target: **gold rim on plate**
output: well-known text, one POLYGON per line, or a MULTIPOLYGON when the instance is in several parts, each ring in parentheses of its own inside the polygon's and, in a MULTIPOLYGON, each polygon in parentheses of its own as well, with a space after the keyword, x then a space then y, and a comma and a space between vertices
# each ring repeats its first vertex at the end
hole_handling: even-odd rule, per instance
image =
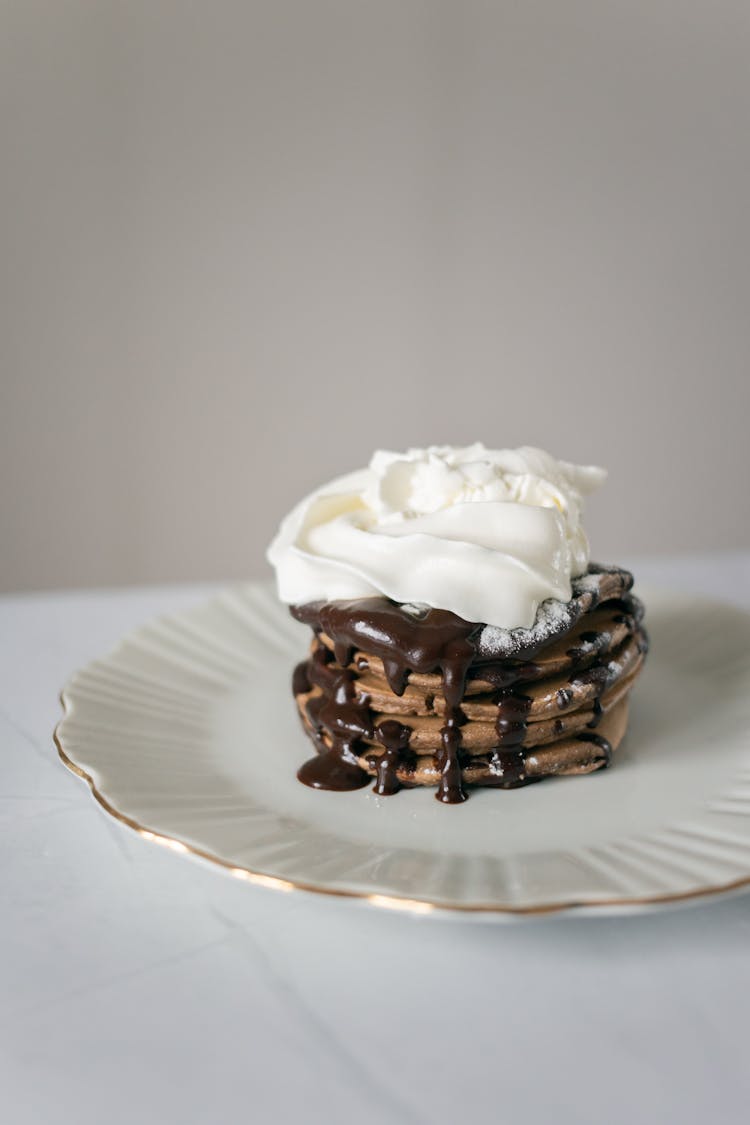
POLYGON ((213 864, 234 877, 252 884, 283 892, 300 891, 316 894, 363 901, 375 907, 417 915, 424 915, 439 912, 462 914, 503 915, 521 917, 551 915, 569 912, 614 908, 667 905, 726 895, 750 885, 750 875, 723 884, 661 895, 536 904, 532 906, 516 906, 508 904, 471 904, 436 902, 425 899, 325 887, 299 880, 288 880, 243 866, 239 866, 177 838, 151 829, 114 807, 100 791, 90 774, 69 757, 61 742, 60 729, 69 712, 64 691, 59 698, 64 712, 53 732, 53 739, 60 759, 70 771, 87 783, 93 796, 102 809, 113 818, 139 834, 143 839, 162 845, 177 853, 190 855, 213 864))

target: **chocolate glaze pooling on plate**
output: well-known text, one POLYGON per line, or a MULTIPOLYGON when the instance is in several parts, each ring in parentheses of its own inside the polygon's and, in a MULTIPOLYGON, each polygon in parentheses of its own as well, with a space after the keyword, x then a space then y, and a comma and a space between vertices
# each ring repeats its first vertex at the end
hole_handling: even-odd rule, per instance
MULTIPOLYGON (((393 717, 375 724, 369 698, 359 685, 351 664, 357 652, 379 658, 389 687, 396 697, 403 696, 411 673, 439 673, 444 702, 439 746, 434 756, 438 779, 436 798, 445 803, 460 803, 468 796, 462 779, 462 726, 467 721, 461 707, 469 674, 494 687, 496 744, 491 753, 486 786, 510 788, 528 783, 523 746, 531 698, 523 692, 522 683, 537 679, 541 671, 533 658, 572 629, 581 616, 594 610, 603 600, 621 599, 623 620, 635 630, 640 619, 639 602, 626 596, 633 579, 625 570, 592 566, 576 592, 574 609, 558 617, 557 631, 540 638, 539 630, 514 630, 513 658, 500 659, 481 643, 484 624, 468 622, 448 611, 431 608, 416 612, 382 597, 291 606, 292 616, 311 626, 318 638, 325 637, 330 647, 315 645, 312 656, 293 671, 293 690, 297 699, 318 686, 322 691, 305 702, 305 713, 319 753, 297 772, 300 780, 311 787, 340 790, 360 788, 373 780, 357 761, 364 759, 375 775, 374 792, 387 796, 401 788, 414 757, 410 744, 411 728, 393 717), (362 739, 381 744, 382 752, 363 753, 362 739)), ((595 686, 593 717, 588 726, 595 727, 602 713, 599 698, 611 680, 605 655, 610 643, 606 631, 580 633, 576 650, 570 652, 575 664, 595 660, 587 669, 571 672, 571 687, 558 690, 558 707, 568 706, 576 682, 595 686)), ((591 730, 578 734, 579 741, 595 744, 602 764, 607 764, 611 751, 606 739, 591 730)))

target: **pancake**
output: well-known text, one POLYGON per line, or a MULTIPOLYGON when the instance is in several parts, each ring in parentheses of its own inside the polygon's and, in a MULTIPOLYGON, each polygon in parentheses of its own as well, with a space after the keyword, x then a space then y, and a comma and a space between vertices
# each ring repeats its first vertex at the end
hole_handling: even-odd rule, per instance
POLYGON ((544 603, 531 630, 499 630, 467 622, 446 611, 397 605, 381 598, 293 607, 294 616, 313 625, 314 637, 307 660, 296 668, 292 686, 303 725, 319 753, 299 770, 300 779, 316 788, 353 789, 375 780, 375 792, 388 795, 405 786, 436 786, 438 799, 450 804, 463 800, 472 786, 511 788, 550 776, 586 773, 606 766, 625 733, 629 694, 641 670, 648 648, 641 603, 629 592, 633 578, 622 569, 595 567, 575 582, 571 603, 544 603))
MULTIPOLYGON (((542 679, 588 667, 599 656, 615 649, 635 631, 643 616, 643 605, 636 596, 630 595, 623 599, 616 599, 590 612, 567 633, 538 651, 533 661, 504 660, 479 663, 469 668, 464 694, 469 697, 495 688, 542 679)), ((379 657, 355 650, 352 660, 362 680, 369 673, 368 683, 375 681, 390 690, 382 661, 379 657)), ((438 673, 419 673, 411 671, 406 683, 436 694, 440 690, 441 678, 438 673)), ((318 638, 330 651, 334 652, 334 643, 324 632, 318 638)))
MULTIPOLYGON (((641 629, 624 636, 619 645, 613 649, 602 647, 598 655, 592 654, 579 661, 569 661, 563 672, 554 672, 544 678, 517 680, 503 690, 528 697, 531 701, 528 719, 565 712, 601 693, 601 679, 607 687, 642 663, 645 638, 641 629)), ((356 671, 359 690, 367 695, 373 710, 408 716, 445 715, 446 706, 439 676, 411 676, 402 694, 396 697, 382 677, 367 670, 360 672, 361 664, 358 653, 351 665, 356 671)), ((498 691, 479 679, 467 683, 461 707, 465 719, 493 722, 497 711, 498 691)), ((312 652, 320 653, 320 643, 315 641, 312 652)), ((319 685, 325 691, 325 679, 319 685)))
MULTIPOLYGON (((614 752, 620 744, 626 731, 628 714, 628 699, 627 695, 619 700, 602 719, 599 728, 595 731, 585 729, 561 736, 554 742, 517 753, 504 752, 468 753, 462 763, 462 780, 467 787, 516 788, 547 777, 587 774, 609 766, 614 752)), ((380 765, 384 763, 384 751, 357 756, 356 764, 367 776, 376 778, 375 792, 387 796, 401 788, 439 785, 439 774, 434 755, 402 755, 395 769, 395 787, 393 777, 381 779, 380 765)), ((333 742, 328 734, 318 740, 319 753, 324 755, 332 750, 333 742)))
MULTIPOLYGON (((630 675, 616 682, 601 694, 574 708, 569 706, 564 714, 554 717, 525 718, 523 734, 518 744, 525 747, 543 745, 593 725, 597 716, 603 716, 630 690, 643 658, 639 657, 638 662, 630 675)), ((396 720, 409 731, 408 744, 413 751, 438 751, 441 747, 444 718, 439 715, 405 715, 399 712, 377 711, 371 708, 371 727, 359 736, 363 744, 378 748, 378 729, 386 720, 396 720)), ((481 751, 491 749, 498 744, 496 720, 499 705, 495 703, 493 720, 468 720, 461 725, 462 748, 468 751, 481 751)), ((330 701, 330 697, 319 688, 315 687, 309 692, 296 697, 301 718, 309 733, 319 723, 329 735, 339 733, 336 727, 320 720, 321 712, 330 701)))

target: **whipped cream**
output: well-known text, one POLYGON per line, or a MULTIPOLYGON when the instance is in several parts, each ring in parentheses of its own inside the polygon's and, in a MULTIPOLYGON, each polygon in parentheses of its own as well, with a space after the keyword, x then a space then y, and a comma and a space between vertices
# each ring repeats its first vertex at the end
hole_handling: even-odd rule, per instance
POLYGON ((448 609, 462 618, 507 629, 532 627, 540 604, 548 599, 570 600, 571 579, 587 571, 590 548, 581 522, 582 498, 602 484, 607 472, 597 467, 572 465, 533 447, 494 451, 478 443, 465 448, 435 446, 403 453, 376 451, 368 467, 327 483, 302 500, 284 520, 266 555, 276 572, 279 597, 289 605, 382 595, 402 604, 448 609))

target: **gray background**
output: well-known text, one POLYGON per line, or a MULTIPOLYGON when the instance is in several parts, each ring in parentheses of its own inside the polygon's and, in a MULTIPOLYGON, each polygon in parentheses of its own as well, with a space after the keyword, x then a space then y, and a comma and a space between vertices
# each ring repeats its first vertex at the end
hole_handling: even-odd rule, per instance
POLYGON ((588 519, 595 557, 613 560, 634 553, 750 544, 747 452, 750 247, 750 9, 746 3, 648 0, 624 3, 331 2, 201 3, 10 0, 0 7, 0 106, 2 111, 0 510, 0 589, 262 574, 264 547, 282 513, 314 484, 366 461, 372 448, 480 439, 491 445, 541 444, 561 456, 608 465, 612 479, 588 519))

